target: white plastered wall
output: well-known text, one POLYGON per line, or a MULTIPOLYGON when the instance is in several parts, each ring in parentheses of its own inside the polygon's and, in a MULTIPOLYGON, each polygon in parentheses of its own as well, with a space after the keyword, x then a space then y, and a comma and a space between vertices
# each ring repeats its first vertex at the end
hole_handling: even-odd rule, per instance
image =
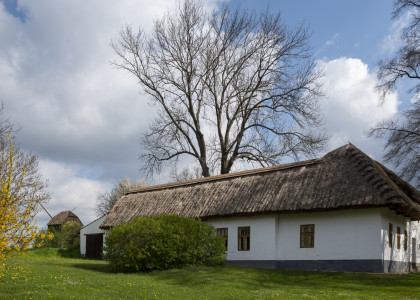
POLYGON ((217 229, 218 228, 228 228, 228 243, 227 260, 275 260, 276 246, 276 216, 272 215, 266 215, 268 216, 246 217, 239 217, 219 219, 213 219, 206 221, 217 229), (245 227, 250 225, 250 251, 238 251, 238 227, 245 227))
POLYGON ((383 251, 383 260, 406 262, 411 262, 413 258, 419 262, 419 253, 418 249, 419 237, 418 222, 412 222, 407 218, 397 214, 393 211, 388 209, 382 209, 381 214, 381 243, 383 251), (392 247, 390 247, 389 240, 389 226, 390 222, 393 226, 392 243, 392 247), (407 250, 404 249, 404 230, 407 230, 408 235, 407 250), (397 228, 400 227, 400 249, 397 249, 397 228), (412 237, 416 239, 416 245, 413 245, 412 237))
POLYGON ((339 260, 362 259, 382 259, 381 234, 381 209, 358 209, 327 212, 292 214, 271 215, 251 217, 240 217, 220 219, 212 219, 207 222, 217 228, 228 228, 228 243, 227 260, 339 260), (300 225, 315 224, 315 239, 314 248, 300 248, 300 225), (238 251, 238 227, 251 226, 250 251, 238 251))
POLYGON ((278 231, 278 241, 277 260, 340 260, 363 259, 382 259, 380 243, 381 215, 379 209, 359 209, 357 210, 346 210, 325 212, 282 215, 279 216, 278 231), (314 248, 300 248, 300 225, 315 224, 315 229, 314 248))
POLYGON ((86 253, 86 235, 89 234, 97 234, 104 233, 104 237, 103 238, 105 242, 105 236, 107 231, 105 230, 100 229, 99 227, 102 223, 104 220, 106 216, 104 216, 83 227, 80 232, 80 252, 83 257, 86 253))
POLYGON ((411 230, 410 231, 411 235, 409 235, 409 243, 408 243, 410 259, 411 262, 415 262, 418 265, 420 265, 420 222, 418 221, 411 221, 410 226, 411 230))

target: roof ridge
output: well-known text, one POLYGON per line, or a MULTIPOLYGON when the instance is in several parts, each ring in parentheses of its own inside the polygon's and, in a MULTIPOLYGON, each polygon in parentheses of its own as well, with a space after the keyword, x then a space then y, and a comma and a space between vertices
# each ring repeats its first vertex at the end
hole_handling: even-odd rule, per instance
POLYGON ((366 208, 388 208, 413 220, 420 220, 420 192, 407 186, 406 182, 395 174, 396 178, 384 167, 355 146, 348 144, 327 153, 322 158, 209 177, 186 181, 153 186, 131 191, 119 199, 100 226, 100 228, 110 228, 138 216, 148 216, 165 213, 173 213, 187 217, 211 218, 216 217, 308 212, 366 208))
POLYGON ((322 158, 308 160, 284 164, 255 169, 247 170, 231 173, 193 179, 184 181, 174 182, 159 185, 149 186, 131 190, 125 193, 125 195, 157 190, 172 188, 183 186, 187 186, 204 183, 215 181, 252 175, 265 173, 270 172, 298 167, 320 163, 322 158))
POLYGON ((377 189, 381 196, 391 205, 396 203, 392 203, 391 199, 399 198, 400 205, 409 206, 410 210, 414 204, 419 204, 408 196, 395 181, 390 178, 381 164, 370 157, 362 151, 355 146, 351 145, 354 146, 350 149, 351 155, 357 162, 356 167, 359 173, 363 171, 365 172, 361 174, 366 180, 366 181, 372 184, 373 188, 377 189))

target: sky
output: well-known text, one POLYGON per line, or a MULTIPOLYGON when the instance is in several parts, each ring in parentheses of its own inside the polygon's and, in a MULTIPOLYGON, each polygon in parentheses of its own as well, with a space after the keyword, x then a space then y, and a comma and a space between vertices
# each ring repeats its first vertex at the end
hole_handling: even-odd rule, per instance
MULTIPOLYGON (((53 216, 63 210, 73 210, 85 225, 96 219, 94 208, 98 194, 110 190, 115 183, 126 177, 140 179, 138 155, 141 151, 140 138, 155 116, 155 111, 133 76, 112 67, 110 62, 117 58, 110 41, 118 41, 118 33, 125 24, 150 30, 154 19, 159 18, 174 7, 173 0, 128 0, 114 1, 86 0, 0 0, 0 99, 5 107, 4 113, 15 124, 21 127, 17 137, 21 148, 38 156, 42 176, 48 180, 52 199, 45 207, 53 216)), ((374 88, 377 83, 375 72, 379 60, 389 58, 399 45, 399 31, 407 22, 407 17, 391 19, 393 0, 350 1, 323 0, 263 1, 231 0, 228 5, 258 11, 263 10, 280 11, 285 24, 294 27, 303 22, 308 25, 312 33, 311 42, 317 65, 325 71, 324 86, 327 95, 319 101, 326 128, 331 137, 328 147, 320 156, 331 150, 350 142, 378 161, 382 161, 383 141, 368 138, 365 133, 379 121, 394 118, 410 99, 404 88, 390 95, 381 106, 374 88)), ((149 180, 149 184, 157 184, 170 180, 169 173, 163 173, 160 177, 149 180)), ((50 218, 42 211, 38 216, 38 225, 44 228, 50 218)), ((215 9, 222 1, 204 0, 206 9, 215 9)))

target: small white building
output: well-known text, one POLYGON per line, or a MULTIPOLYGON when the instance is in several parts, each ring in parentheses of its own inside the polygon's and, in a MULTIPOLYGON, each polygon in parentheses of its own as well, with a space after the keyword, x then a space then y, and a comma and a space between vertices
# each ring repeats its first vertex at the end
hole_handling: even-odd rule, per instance
POLYGON ((80 252, 83 257, 90 258, 101 258, 103 250, 103 246, 105 241, 106 230, 100 229, 99 227, 105 219, 106 215, 96 220, 83 227, 80 231, 80 252))
POLYGON ((104 231, 138 216, 148 216, 173 213, 189 217, 199 217, 214 226, 220 235, 225 236, 227 249, 227 265, 296 269, 377 272, 407 272, 420 265, 420 232, 419 228, 420 212, 420 192, 381 164, 373 160, 350 144, 337 149, 318 159, 162 185, 147 187, 131 191, 119 199, 99 227, 104 231))

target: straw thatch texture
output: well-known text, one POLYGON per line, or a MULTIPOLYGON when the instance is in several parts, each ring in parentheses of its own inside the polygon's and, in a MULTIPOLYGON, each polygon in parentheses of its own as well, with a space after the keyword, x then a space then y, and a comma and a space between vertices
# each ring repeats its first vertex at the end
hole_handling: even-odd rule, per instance
POLYGON ((373 160, 353 145, 349 144, 333 151, 319 159, 205 178, 138 189, 131 191, 118 200, 102 224, 101 228, 110 228, 138 216, 150 216, 165 213, 173 213, 189 217, 199 217, 203 218, 280 213, 288 213, 374 207, 388 207, 415 220, 420 220, 420 195, 418 191, 382 165, 373 160))
POLYGON ((63 211, 53 217, 47 224, 49 226, 60 226, 65 224, 66 223, 71 221, 76 222, 82 225, 83 225, 79 218, 73 212, 69 211, 63 211))

